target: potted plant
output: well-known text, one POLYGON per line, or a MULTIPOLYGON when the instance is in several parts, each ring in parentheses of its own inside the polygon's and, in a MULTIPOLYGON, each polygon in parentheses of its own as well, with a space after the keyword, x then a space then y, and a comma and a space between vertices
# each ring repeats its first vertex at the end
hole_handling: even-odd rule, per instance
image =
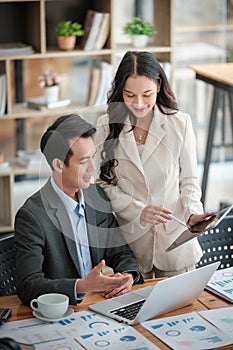
POLYGON ((53 103, 58 101, 59 99, 59 84, 61 83, 62 79, 61 75, 59 73, 48 70, 47 69, 44 73, 39 76, 38 81, 39 79, 39 84, 44 90, 45 99, 47 103, 53 103))
POLYGON ((59 49, 64 50, 70 50, 74 49, 76 42, 76 37, 80 35, 80 37, 84 35, 84 30, 82 29, 82 25, 77 22, 73 22, 70 20, 66 21, 63 21, 57 24, 56 28, 55 29, 57 36, 57 40, 59 49))
POLYGON ((124 33, 132 36, 132 40, 134 48, 135 47, 144 47, 147 45, 149 37, 151 37, 157 33, 149 22, 143 22, 141 18, 137 17, 135 17, 132 21, 132 22, 127 23, 124 28, 124 33))

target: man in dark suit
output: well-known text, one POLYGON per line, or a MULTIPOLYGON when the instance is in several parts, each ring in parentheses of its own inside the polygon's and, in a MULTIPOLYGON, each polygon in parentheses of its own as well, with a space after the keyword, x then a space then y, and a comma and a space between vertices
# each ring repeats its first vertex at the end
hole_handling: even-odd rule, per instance
POLYGON ((29 304, 31 300, 45 293, 63 293, 69 296, 70 304, 80 303, 87 291, 102 291, 106 298, 121 295, 131 290, 133 283, 142 283, 143 279, 134 256, 123 237, 113 214, 110 203, 105 193, 100 187, 90 183, 95 170, 94 158, 96 153, 93 137, 95 128, 77 115, 67 115, 59 118, 49 127, 42 137, 40 146, 43 153, 52 170, 52 175, 45 185, 28 199, 18 211, 15 220, 16 274, 16 283, 17 293, 23 303, 29 304), (115 272, 110 275, 105 275, 104 270, 107 264, 115 272))

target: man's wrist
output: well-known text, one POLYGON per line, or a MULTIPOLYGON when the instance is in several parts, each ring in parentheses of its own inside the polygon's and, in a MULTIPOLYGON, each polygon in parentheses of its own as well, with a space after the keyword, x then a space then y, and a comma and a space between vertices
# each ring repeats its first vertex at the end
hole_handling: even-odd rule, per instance
POLYGON ((131 274, 133 278, 133 283, 135 284, 140 281, 140 277, 141 277, 139 272, 135 270, 130 270, 122 272, 124 273, 131 274))
POLYGON ((85 296, 85 293, 83 292, 78 292, 78 285, 81 279, 77 279, 75 285, 75 299, 81 301, 79 300, 83 300, 85 296))

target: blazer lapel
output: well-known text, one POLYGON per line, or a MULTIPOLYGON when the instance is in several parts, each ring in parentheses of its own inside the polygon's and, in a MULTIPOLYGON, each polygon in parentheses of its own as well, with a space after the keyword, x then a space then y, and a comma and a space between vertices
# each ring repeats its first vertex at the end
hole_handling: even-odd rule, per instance
POLYGON ((163 126, 166 121, 166 116, 162 115, 160 111, 156 108, 153 119, 152 120, 149 131, 146 141, 145 146, 142 153, 142 157, 141 159, 143 165, 146 161, 155 150, 161 142, 165 136, 165 132, 163 126))
POLYGON ((52 187, 49 179, 48 181, 41 191, 42 201, 45 207, 47 213, 50 219, 53 223, 57 230, 62 233, 69 252, 72 260, 78 272, 78 275, 81 276, 80 268, 78 262, 77 251, 75 243, 75 239, 73 229, 68 215, 65 207, 59 196, 57 194, 52 187))
POLYGON ((121 147, 118 147, 117 155, 117 159, 119 157, 125 157, 125 153, 127 156, 127 158, 132 159, 134 164, 141 172, 144 176, 144 171, 142 166, 142 162, 140 158, 136 143, 134 137, 133 132, 128 130, 131 130, 131 124, 128 117, 125 123, 125 125, 119 136, 119 143, 121 147))
POLYGON ((150 156, 162 141, 165 135, 165 132, 163 126, 166 121, 166 116, 164 115, 156 108, 154 114, 144 148, 142 153, 142 157, 140 158, 136 143, 134 137, 133 132, 129 132, 131 125, 129 119, 127 119, 124 127, 120 135, 119 142, 121 146, 120 148, 118 147, 118 151, 117 157, 124 157, 125 153, 129 159, 132 159, 134 164, 141 172, 144 175, 143 165, 150 156))

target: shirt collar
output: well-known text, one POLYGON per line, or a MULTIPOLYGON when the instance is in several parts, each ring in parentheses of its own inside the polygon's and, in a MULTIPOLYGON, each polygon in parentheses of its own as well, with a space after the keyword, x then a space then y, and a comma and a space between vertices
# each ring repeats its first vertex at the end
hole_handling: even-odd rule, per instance
MULTIPOLYGON (((77 206, 77 202, 62 191, 57 185, 54 180, 52 176, 51 175, 50 182, 51 180, 51 184, 54 190, 58 195, 61 199, 64 204, 72 211, 74 211, 75 210, 77 206)), ((80 215, 84 215, 85 205, 84 197, 82 189, 80 189, 77 194, 78 194, 79 202, 79 213, 80 215)))

